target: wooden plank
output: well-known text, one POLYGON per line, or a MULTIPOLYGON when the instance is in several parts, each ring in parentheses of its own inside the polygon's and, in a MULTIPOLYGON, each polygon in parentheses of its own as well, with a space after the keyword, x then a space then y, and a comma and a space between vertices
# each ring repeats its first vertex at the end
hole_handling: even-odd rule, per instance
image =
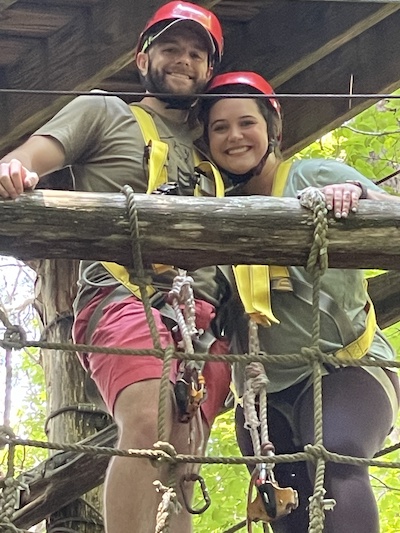
MULTIPOLYGON (((157 263, 173 264, 189 269, 214 264, 261 264, 306 265, 313 238, 313 230, 309 211, 299 206, 298 200, 290 198, 275 198, 258 196, 217 199, 213 198, 169 197, 137 194, 136 201, 143 258, 146 264, 157 263)), ((66 191, 38 191, 23 195, 15 201, 0 201, 0 254, 10 255, 24 259, 43 258, 93 259, 116 261, 123 264, 132 263, 131 242, 124 194, 79 193, 66 191)), ((330 219, 329 236, 329 263, 331 267, 398 269, 400 262, 400 235, 397 228, 400 224, 400 202, 380 202, 362 201, 358 214, 343 220, 330 219)))
POLYGON ((31 47, 35 45, 35 41, 24 39, 18 39, 17 37, 11 38, 5 38, 0 35, 0 68, 9 67, 15 64, 18 59, 29 51, 31 47))
POLYGON ((398 3, 399 0, 303 0, 301 1, 313 2, 317 2, 315 1, 322 2, 331 2, 352 3, 356 3, 354 2, 363 3, 378 3, 385 4, 394 3, 398 3))
POLYGON ((0 0, 0 13, 9 8, 9 7, 14 4, 19 0, 0 0))
MULTIPOLYGON (((111 2, 96 3, 90 11, 74 8, 74 17, 71 23, 62 28, 46 41, 46 48, 40 47, 32 50, 37 59, 29 65, 24 56, 20 56, 20 62, 7 72, 8 86, 16 88, 36 88, 61 90, 88 89, 99 86, 101 80, 116 72, 133 59, 134 48, 141 28, 153 10, 164 3, 162 0, 149 4, 143 0, 134 4, 129 0, 115 0, 111 2), (39 68, 40 76, 33 64, 39 68)), ((7 121, 14 126, 7 136, 0 138, 0 153, 4 153, 10 145, 17 143, 20 138, 34 130, 57 111, 66 102, 55 97, 47 96, 45 105, 42 96, 29 95, 23 96, 16 94, 6 96, 10 113, 7 121)))
POLYGON ((23 4, 28 4, 33 6, 37 5, 44 6, 57 6, 61 7, 66 6, 79 6, 77 7, 92 6, 98 4, 105 0, 23 0, 23 4))
MULTIPOLYGON (((320 93, 349 94, 350 75, 354 76, 353 92, 362 94, 375 93, 389 93, 400 87, 400 57, 397 52, 398 44, 397 30, 400 26, 400 10, 390 16, 369 30, 314 65, 279 87, 279 92, 295 94, 300 93, 320 93)), ((320 136, 336 127, 373 104, 371 99, 352 99, 349 109, 349 99, 326 98, 318 100, 313 98, 299 99, 281 98, 285 117, 283 140, 287 155, 295 153, 320 136)))
POLYGON ((7 10, 0 19, 0 31, 2 36, 18 36, 20 39, 24 37, 45 37, 50 35, 70 22, 72 17, 71 10, 61 9, 58 7, 53 8, 49 6, 44 7, 37 6, 36 9, 19 2, 7 10))
POLYGON ((390 271, 369 279, 369 293, 374 304, 377 317, 378 324, 381 329, 386 328, 400 321, 400 271, 390 271))
MULTIPOLYGON (((81 454, 74 452, 59 452, 33 469, 24 473, 24 482, 29 484, 30 491, 21 493, 21 508, 16 511, 13 517, 13 522, 17 527, 26 529, 38 523, 51 514, 62 508, 103 482, 106 469, 110 458, 105 455, 95 455, 81 454)), ((117 437, 117 430, 116 425, 112 424, 92 437, 81 441, 81 444, 112 447, 117 437)))
MULTIPOLYGON (((255 70, 265 75, 277 90, 282 84, 339 48, 344 47, 350 41, 382 20, 400 9, 400 4, 384 6, 354 3, 346 5, 302 2, 285 2, 268 4, 250 24, 244 24, 240 21, 228 25, 226 36, 226 45, 223 63, 223 70, 235 70, 239 62, 250 70, 255 70)), ((319 81, 316 77, 314 84, 319 81)))

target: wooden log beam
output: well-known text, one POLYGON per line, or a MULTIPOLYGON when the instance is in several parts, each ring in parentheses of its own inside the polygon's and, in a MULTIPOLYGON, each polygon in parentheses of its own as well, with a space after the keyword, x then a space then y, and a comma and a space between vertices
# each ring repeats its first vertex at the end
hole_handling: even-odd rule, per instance
POLYGON ((374 304, 378 324, 381 329, 387 328, 400 320, 400 271, 390 271, 369 279, 369 293, 374 304))
MULTIPOLYGON (((45 519, 46 517, 64 507, 103 482, 107 466, 110 458, 105 455, 79 453, 68 451, 66 452, 59 452, 33 469, 25 473, 23 479, 29 486, 29 492, 21 492, 21 506, 13 515, 13 524, 19 528, 27 529, 45 519)), ((83 445, 112 447, 117 439, 117 429, 115 424, 112 424, 97 434, 80 442, 83 445)))
MULTIPOLYGON (((310 211, 301 207, 296 199, 254 196, 250 197, 235 197, 223 199, 142 195, 137 194, 136 199, 142 254, 145 263, 161 262, 191 269, 212 264, 260 264, 305 265, 313 240, 313 228, 310 211)), ((62 191, 38 191, 20 196, 16 201, 0 200, 0 254, 13 256, 27 260, 35 258, 57 258, 113 260, 123 264, 132 264, 131 243, 125 196, 121 194, 82 193, 62 191)), ((378 202, 362 201, 358 213, 346 219, 329 219, 329 265, 336 268, 369 268, 398 269, 400 256, 400 202, 378 202)))

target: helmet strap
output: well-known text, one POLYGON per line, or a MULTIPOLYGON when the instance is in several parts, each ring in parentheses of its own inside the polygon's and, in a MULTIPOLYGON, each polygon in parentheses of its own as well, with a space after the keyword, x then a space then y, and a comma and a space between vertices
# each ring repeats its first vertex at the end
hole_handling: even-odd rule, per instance
POLYGON ((276 145, 277 144, 275 139, 271 139, 268 143, 267 149, 265 153, 262 157, 257 165, 252 168, 247 172, 243 174, 235 174, 230 172, 226 172, 227 177, 231 180, 234 185, 237 185, 246 183, 255 176, 259 175, 262 171, 270 154, 273 153, 276 145))

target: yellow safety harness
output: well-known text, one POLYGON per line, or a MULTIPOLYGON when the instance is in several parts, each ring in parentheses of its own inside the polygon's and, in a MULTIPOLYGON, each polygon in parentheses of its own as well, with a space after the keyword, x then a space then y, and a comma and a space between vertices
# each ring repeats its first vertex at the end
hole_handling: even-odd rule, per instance
MULTIPOLYGON (((296 287, 293 287, 295 280, 290 280, 289 272, 286 267, 261 265, 237 265, 233 269, 239 295, 246 311, 253 320, 259 324, 266 326, 279 323, 273 313, 271 303, 271 289, 296 292, 296 287)), ((377 326, 375 311, 369 296, 365 308, 366 314, 364 331, 358 338, 336 351, 334 355, 340 359, 347 358, 359 359, 368 353, 373 341, 377 326)), ((287 180, 291 165, 290 161, 280 164, 274 181, 271 195, 277 197, 282 196, 287 180)))
MULTIPOLYGON (((279 323, 273 313, 271 303, 271 289, 283 291, 294 291, 288 268, 282 266, 252 265, 237 265, 233 269, 240 297, 243 303, 245 310, 256 322, 265 326, 279 323)), ((152 117, 146 110, 136 105, 130 105, 131 110, 139 125, 148 151, 148 184, 147 193, 151 194, 162 185, 168 183, 168 144, 160 139, 156 126, 152 117)), ((193 153, 195 167, 200 171, 198 182, 195 187, 194 196, 208 196, 223 197, 225 193, 224 182, 218 169, 210 162, 202 160, 195 149, 193 153)), ((365 331, 356 339, 337 351, 335 355, 340 358, 361 358, 368 352, 373 340, 377 326, 374 306, 369 298, 366 307, 365 331)), ((111 262, 102 262, 103 267, 118 281, 137 297, 140 298, 140 290, 138 286, 131 282, 128 270, 119 264, 111 262)), ((281 163, 275 177, 271 195, 277 197, 282 197, 291 166, 291 162, 281 163)), ((174 268, 168 265, 154 264, 153 269, 158 274, 174 268)), ((148 285, 146 288, 149 298, 158 292, 152 285, 148 285)))
MULTIPOLYGON (((245 310, 254 321, 265 326, 269 326, 273 323, 279 323, 273 313, 271 305, 271 283, 277 290, 289 291, 293 291, 288 268, 280 266, 256 265, 236 265, 233 270, 240 298, 244 306, 245 310)), ((279 167, 274 181, 271 196, 282 196, 291 165, 291 163, 281 163, 279 167)))
MULTIPOLYGON (((168 144, 160 139, 157 128, 152 117, 146 110, 139 106, 132 104, 130 108, 140 128, 146 146, 148 150, 148 181, 147 194, 150 194, 157 190, 161 185, 168 183, 168 144)), ((201 172, 198 182, 195 187, 194 196, 210 195, 213 191, 213 196, 220 197, 224 197, 225 191, 224 183, 221 175, 218 169, 210 162, 201 160, 198 152, 194 149, 193 153, 194 163, 195 167, 201 172)), ((110 262, 101 262, 102 266, 118 281, 137 297, 141 299, 139 286, 131 282, 128 270, 124 267, 116 263, 110 262)), ((168 265, 154 264, 153 268, 157 275, 173 268, 174 267, 168 265)), ((147 285, 146 290, 149 297, 153 296, 157 291, 152 285, 147 285)))

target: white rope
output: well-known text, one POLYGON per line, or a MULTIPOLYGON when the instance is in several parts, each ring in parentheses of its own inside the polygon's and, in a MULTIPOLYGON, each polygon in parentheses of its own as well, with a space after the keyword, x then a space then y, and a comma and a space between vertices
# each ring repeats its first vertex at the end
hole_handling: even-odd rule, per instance
POLYGON ((325 201, 325 196, 323 192, 319 188, 315 187, 309 186, 297 192, 297 197, 299 200, 301 205, 311 210, 315 207, 315 205, 322 201, 325 201))
POLYGON ((156 490, 162 494, 162 498, 157 510, 156 521, 155 533, 168 533, 170 530, 170 520, 172 514, 178 514, 181 509, 181 505, 177 498, 176 492, 171 488, 165 487, 158 479, 152 483, 156 488, 156 490))
POLYGON ((172 288, 169 293, 168 298, 174 310, 177 322, 182 338, 182 347, 186 353, 193 354, 194 350, 192 339, 198 332, 196 328, 195 305, 193 291, 191 284, 193 282, 193 278, 187 275, 185 270, 178 269, 178 275, 174 278, 172 288), (184 308, 182 313, 181 305, 184 308))
MULTIPOLYGON (((267 414, 267 389, 268 381, 263 364, 256 362, 252 362, 247 365, 245 369, 245 385, 243 397, 243 406, 245 422, 244 427, 249 430, 251 437, 253 446, 254 454, 259 455, 274 456, 273 447, 269 440, 269 436, 267 414), (259 407, 259 415, 257 412, 257 398, 259 407)), ((259 353, 258 325, 251 319, 249 322, 249 354, 254 355, 259 353)), ((271 475, 275 464, 261 465, 271 475)))
MULTIPOLYGON (((178 269, 178 274, 173 281, 172 288, 169 293, 169 299, 174 310, 177 322, 182 338, 183 348, 186 353, 194 354, 193 338, 199 333, 196 327, 196 320, 194 294, 192 288, 193 278, 187 275, 186 270, 178 269), (183 305, 183 313, 181 308, 183 305)), ((195 455, 197 454, 202 455, 204 452, 204 445, 205 441, 202 418, 200 409, 198 409, 196 415, 189 421, 189 441, 190 453, 195 455), (196 440, 196 434, 200 437, 196 440)), ((188 474, 194 471, 194 464, 190 465, 188 463, 187 468, 188 474)))

